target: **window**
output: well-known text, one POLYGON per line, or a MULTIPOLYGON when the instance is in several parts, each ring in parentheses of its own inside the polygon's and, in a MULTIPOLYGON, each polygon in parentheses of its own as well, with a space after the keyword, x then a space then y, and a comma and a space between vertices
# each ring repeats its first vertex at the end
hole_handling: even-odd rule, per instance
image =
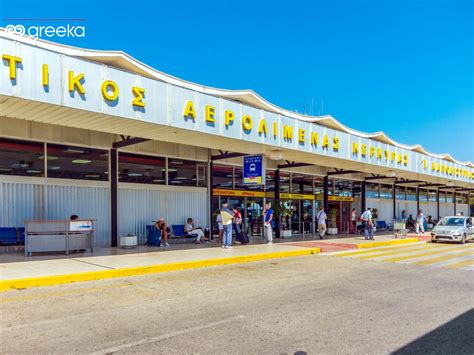
POLYGON ((416 201, 416 188, 407 188, 407 192, 406 193, 407 197, 406 199, 410 201, 416 201))
POLYGON ((280 193, 290 193, 290 174, 285 172, 280 172, 280 193))
POLYGON ((99 180, 104 181, 108 180, 109 152, 106 150, 87 148, 81 147, 48 143, 46 152, 47 156, 47 176, 50 178, 75 179, 88 180, 99 180))
POLYGON ((428 201, 431 202, 436 202, 437 200, 436 195, 436 191, 429 191, 428 194, 428 201))
POLYGON ((197 186, 197 172, 198 170, 196 161, 185 160, 174 158, 168 158, 168 184, 174 186, 197 186))
POLYGON ((266 191, 274 192, 275 190, 275 171, 271 170, 267 170, 266 173, 266 177, 265 182, 266 186, 265 187, 266 191))
POLYGON ((335 180, 334 187, 334 195, 337 196, 352 197, 352 181, 342 180, 335 180))
POLYGON ((419 189, 419 201, 422 202, 427 202, 428 200, 428 191, 423 189, 419 189))
POLYGON ((315 192, 316 195, 321 195, 321 197, 324 193, 324 178, 320 177, 316 177, 314 180, 315 192))
POLYGON ((207 163, 201 162, 197 162, 197 186, 200 187, 207 187, 207 163))
POLYGON ((456 196, 456 202, 460 204, 467 204, 468 202, 468 195, 464 194, 457 193, 456 196))
POLYGON ((452 203, 453 201, 453 196, 452 192, 446 192, 446 202, 448 203, 452 203))
POLYGON ((217 165, 213 165, 212 174, 212 180, 213 188, 229 189, 233 189, 233 166, 217 165))
POLYGON ((330 178, 328 180, 328 195, 330 196, 334 194, 334 179, 330 178))
POLYGON ((445 192, 441 192, 440 190, 439 195, 439 202, 446 202, 446 194, 445 192))
POLYGON ((29 176, 44 177, 44 143, 30 142, 8 139, 0 138, 0 175, 12 175, 29 176))
POLYGON ((406 200, 406 188, 401 186, 397 186, 396 189, 396 199, 399 200, 406 200))
POLYGON ((393 189, 391 185, 381 185, 380 190, 380 198, 383 199, 393 199, 393 189))
POLYGON ((303 175, 293 173, 291 177, 291 183, 292 188, 291 192, 297 194, 313 194, 313 176, 303 175))
POLYGON ((353 197, 358 198, 362 197, 361 196, 362 186, 362 182, 358 181, 354 181, 353 184, 353 197))
POLYGON ((157 157, 126 153, 119 152, 118 174, 120 182, 165 185, 166 183, 166 162, 164 157, 157 157))
POLYGON ((366 198, 371 198, 378 199, 379 197, 379 186, 378 184, 368 183, 366 185, 366 198))

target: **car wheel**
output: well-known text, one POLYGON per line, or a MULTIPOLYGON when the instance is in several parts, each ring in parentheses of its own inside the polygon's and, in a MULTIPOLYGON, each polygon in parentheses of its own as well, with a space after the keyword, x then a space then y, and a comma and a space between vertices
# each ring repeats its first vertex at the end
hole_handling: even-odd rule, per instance
POLYGON ((438 241, 434 239, 431 240, 432 243, 436 243, 438 241))
POLYGON ((465 244, 466 242, 466 234, 464 234, 460 242, 461 244, 465 244))

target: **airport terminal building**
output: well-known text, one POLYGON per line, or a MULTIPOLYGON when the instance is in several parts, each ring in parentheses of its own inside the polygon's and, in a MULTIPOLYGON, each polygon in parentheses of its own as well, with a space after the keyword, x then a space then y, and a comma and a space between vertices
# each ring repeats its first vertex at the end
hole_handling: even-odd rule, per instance
POLYGON ((434 219, 462 212, 466 215, 473 215, 474 179, 474 163, 456 161, 450 154, 432 154, 419 145, 411 146, 395 142, 382 132, 366 133, 351 129, 330 116, 309 117, 278 107, 249 90, 227 90, 208 87, 182 80, 158 71, 121 52, 88 50, 34 39, 0 31, 0 53, 3 57, 0 72, 0 227, 18 227, 33 219, 66 219, 73 214, 96 220, 95 245, 116 246, 118 236, 130 233, 145 241, 146 225, 161 217, 171 224, 184 224, 187 217, 192 217, 198 226, 208 227, 215 223, 215 213, 224 199, 242 208, 245 226, 250 234, 259 235, 262 231, 261 210, 265 202, 285 206, 281 226, 295 235, 315 232, 315 212, 321 204, 337 215, 338 233, 351 233, 350 212, 354 207, 360 213, 366 207, 377 208, 377 219, 391 222, 405 211, 407 216, 421 209, 434 219), (243 159, 248 156, 262 156, 263 176, 259 184, 245 185, 243 159))

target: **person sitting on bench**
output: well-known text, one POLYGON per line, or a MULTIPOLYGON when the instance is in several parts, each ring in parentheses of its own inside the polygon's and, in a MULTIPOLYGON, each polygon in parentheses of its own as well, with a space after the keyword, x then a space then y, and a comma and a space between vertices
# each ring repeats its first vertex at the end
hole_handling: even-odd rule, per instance
POLYGON ((186 224, 184 225, 184 229, 185 233, 192 235, 196 235, 196 239, 194 243, 199 244, 204 243, 205 239, 204 233, 201 228, 196 228, 193 222, 192 218, 188 218, 186 224))
POLYGON ((169 247, 168 239, 171 233, 171 231, 170 229, 163 218, 161 218, 155 223, 155 227, 161 232, 161 243, 160 243, 162 247, 169 247))

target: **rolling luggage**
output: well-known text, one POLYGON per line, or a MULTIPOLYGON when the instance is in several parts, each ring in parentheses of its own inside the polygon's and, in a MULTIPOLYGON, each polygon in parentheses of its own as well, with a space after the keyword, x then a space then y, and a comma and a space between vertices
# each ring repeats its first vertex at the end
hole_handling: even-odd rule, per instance
POLYGON ((239 236, 239 240, 244 246, 244 244, 248 244, 249 243, 249 239, 248 235, 244 232, 242 231, 239 236))

